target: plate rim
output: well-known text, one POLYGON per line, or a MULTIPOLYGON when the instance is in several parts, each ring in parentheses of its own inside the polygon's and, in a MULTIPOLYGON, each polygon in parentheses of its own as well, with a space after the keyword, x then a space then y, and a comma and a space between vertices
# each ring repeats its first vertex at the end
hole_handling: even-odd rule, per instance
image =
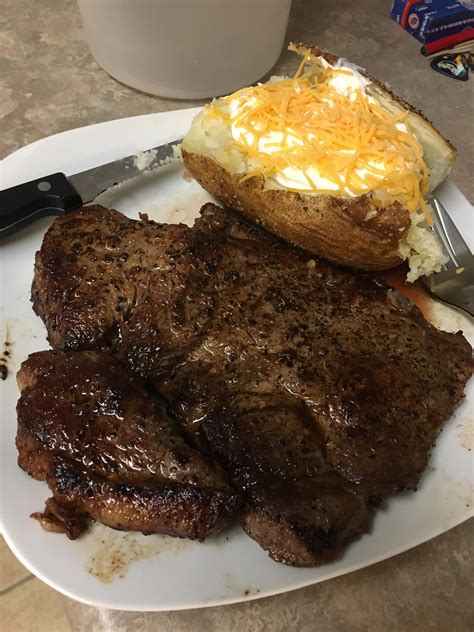
POLYGON ((469 515, 459 521, 455 521, 448 527, 440 531, 436 531, 427 538, 422 536, 418 541, 413 541, 406 546, 402 545, 391 552, 383 553, 375 557, 367 564, 363 562, 354 564, 342 573, 337 570, 321 579, 309 579, 291 587, 275 590, 269 589, 268 591, 262 590, 258 594, 252 593, 246 596, 223 598, 197 603, 184 603, 171 608, 165 607, 158 607, 153 604, 137 607, 127 603, 118 604, 101 600, 92 601, 69 591, 40 573, 19 553, 7 534, 2 532, 2 536, 11 550, 20 562, 36 577, 55 590, 67 597, 88 606, 111 610, 131 612, 169 612, 225 606, 266 598, 290 592, 337 578, 341 576, 353 574, 359 571, 382 562, 393 557, 396 557, 410 550, 428 542, 438 537, 473 518, 474 515, 469 515))

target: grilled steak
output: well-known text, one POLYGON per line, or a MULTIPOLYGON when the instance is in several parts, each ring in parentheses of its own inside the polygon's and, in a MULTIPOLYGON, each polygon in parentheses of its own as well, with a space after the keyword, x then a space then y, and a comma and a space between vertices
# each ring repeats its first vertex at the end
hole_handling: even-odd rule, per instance
POLYGON ((189 447, 158 412, 138 379, 132 375, 112 356, 95 352, 66 353, 61 351, 46 351, 33 354, 23 364, 17 376, 21 394, 18 404, 18 425, 17 442, 20 466, 33 477, 47 482, 53 493, 53 498, 47 501, 44 515, 37 515, 48 528, 65 531, 73 540, 87 526, 86 517, 91 517, 117 529, 137 530, 147 534, 155 532, 200 539, 216 533, 233 520, 237 512, 238 498, 230 489, 221 470, 189 447))
POLYGON ((417 308, 382 282, 323 262, 308 260, 308 256, 211 205, 206 205, 193 228, 133 221, 100 207, 83 208, 54 221, 37 256, 33 292, 35 308, 45 322, 52 346, 68 349, 104 349, 116 355, 135 373, 150 381, 168 399, 170 412, 197 447, 217 459, 243 494, 245 506, 241 524, 278 561, 298 565, 314 565, 337 557, 345 544, 368 529, 371 510, 387 494, 415 487, 428 459, 436 435, 461 399, 464 384, 471 373, 471 350, 462 336, 437 331, 426 322, 417 308))
POLYGON ((160 282, 160 295, 172 295, 175 279, 167 273, 174 254, 180 252, 182 238, 190 232, 188 227, 181 225, 162 226, 129 220, 119 212, 91 206, 65 215, 60 223, 55 221, 45 236, 41 250, 37 253, 33 289, 34 309, 45 321, 52 347, 72 350, 104 348, 114 344, 120 337, 123 324, 148 294, 150 274, 154 270, 156 280, 160 282))

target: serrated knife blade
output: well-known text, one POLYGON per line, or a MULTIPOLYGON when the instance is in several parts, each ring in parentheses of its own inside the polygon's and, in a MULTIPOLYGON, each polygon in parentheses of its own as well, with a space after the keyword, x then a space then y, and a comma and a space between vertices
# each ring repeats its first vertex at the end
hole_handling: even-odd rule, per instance
POLYGON ((152 171, 163 165, 166 161, 174 156, 175 148, 180 144, 181 140, 176 140, 171 142, 103 165, 69 176, 68 179, 80 195, 84 204, 91 202, 104 191, 118 184, 134 178, 144 173, 152 171))
POLYGON ((165 144, 68 176, 62 173, 51 174, 0 191, 0 238, 7 237, 42 217, 50 215, 59 215, 95 200, 98 195, 115 185, 128 181, 144 173, 148 173, 161 166, 176 154, 176 149, 183 139, 177 139, 165 144))

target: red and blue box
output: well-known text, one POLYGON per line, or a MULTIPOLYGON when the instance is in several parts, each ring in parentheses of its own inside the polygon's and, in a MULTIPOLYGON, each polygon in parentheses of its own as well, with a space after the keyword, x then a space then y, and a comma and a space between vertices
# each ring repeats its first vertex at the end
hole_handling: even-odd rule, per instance
POLYGON ((451 1, 447 0, 393 0, 393 5, 391 11, 391 17, 395 20, 406 30, 423 43, 426 44, 455 35, 466 30, 466 40, 474 33, 474 0, 451 1))

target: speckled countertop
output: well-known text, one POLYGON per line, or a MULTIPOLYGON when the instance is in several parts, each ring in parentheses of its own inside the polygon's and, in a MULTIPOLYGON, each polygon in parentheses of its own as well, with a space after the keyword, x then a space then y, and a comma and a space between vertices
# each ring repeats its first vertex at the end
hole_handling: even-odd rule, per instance
MULTIPOLYGON (((110 612, 81 605, 60 596, 63 627, 26 625, 25 630, 144 630, 201 632, 230 630, 348 632, 389 630, 398 631, 448 631, 465 632, 474 629, 472 542, 472 522, 464 524, 434 540, 396 557, 363 570, 310 587, 282 595, 243 604, 185 612, 146 614, 110 612)), ((0 158, 36 139, 65 130, 117 118, 193 106, 200 103, 157 98, 137 92, 113 80, 97 66, 88 52, 74 0, 0 0, 0 158)), ((474 201, 472 110, 474 78, 465 83, 446 78, 430 70, 427 60, 419 54, 419 43, 388 18, 390 1, 382 0, 293 0, 287 39, 317 44, 363 66, 424 112, 460 151, 452 177, 467 197, 474 201)), ((11 608, 0 601, 4 630, 18 630, 11 608)), ((291 56, 284 52, 275 69, 277 75, 292 67, 291 56)))

